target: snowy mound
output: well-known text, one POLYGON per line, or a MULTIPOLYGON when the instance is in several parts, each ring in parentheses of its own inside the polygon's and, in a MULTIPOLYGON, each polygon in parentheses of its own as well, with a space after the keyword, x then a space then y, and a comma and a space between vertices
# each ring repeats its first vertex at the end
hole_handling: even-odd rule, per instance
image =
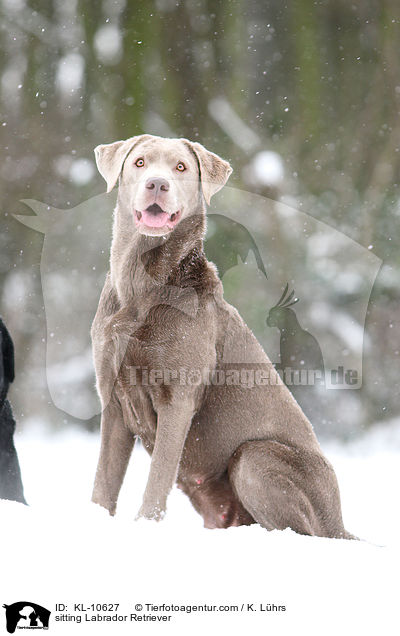
POLYGON ((76 432, 48 435, 31 432, 19 436, 17 443, 29 507, 0 500, 1 528, 1 563, 0 604, 26 600, 41 604, 51 610, 50 627, 53 633, 103 634, 112 625, 114 634, 150 633, 181 634, 234 629, 253 628, 259 633, 279 635, 297 633, 311 635, 392 634, 394 625, 395 573, 398 567, 398 538, 399 522, 398 495, 400 446, 387 427, 346 448, 338 446, 325 449, 337 472, 342 494, 345 524, 348 529, 362 537, 365 541, 355 542, 299 536, 289 530, 268 532, 258 526, 213 530, 204 529, 200 518, 182 493, 175 489, 171 495, 165 520, 159 524, 147 521, 134 522, 144 488, 149 461, 141 447, 135 451, 121 494, 117 516, 111 519, 102 508, 89 503, 98 450, 99 436, 76 432), (120 603, 117 612, 97 612, 96 606, 120 603), (63 611, 56 611, 56 603, 67 606, 63 611), (78 616, 83 623, 76 626, 78 616))

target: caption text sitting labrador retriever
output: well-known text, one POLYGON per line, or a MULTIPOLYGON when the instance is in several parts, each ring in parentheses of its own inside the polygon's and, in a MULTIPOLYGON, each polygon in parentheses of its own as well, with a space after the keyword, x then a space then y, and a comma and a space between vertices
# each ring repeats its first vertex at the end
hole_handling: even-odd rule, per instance
POLYGON ((232 170, 229 164, 197 143, 182 139, 166 139, 149 135, 142 135, 95 148, 97 165, 110 192, 119 180, 118 200, 115 212, 110 268, 93 325, 92 334, 98 390, 102 401, 101 447, 92 500, 114 513, 119 493, 136 436, 152 456, 150 471, 139 516, 158 520, 164 515, 168 495, 175 482, 188 496, 209 529, 257 523, 268 529, 290 528, 302 534, 348 538, 352 537, 343 527, 339 491, 334 471, 323 455, 308 419, 277 375, 268 357, 234 308, 224 301, 222 286, 214 266, 207 261, 202 247, 206 221, 205 203, 225 184, 232 170), (243 373, 251 371, 263 380, 249 388, 240 382, 243 373), (223 381, 208 381, 216 372, 223 381))

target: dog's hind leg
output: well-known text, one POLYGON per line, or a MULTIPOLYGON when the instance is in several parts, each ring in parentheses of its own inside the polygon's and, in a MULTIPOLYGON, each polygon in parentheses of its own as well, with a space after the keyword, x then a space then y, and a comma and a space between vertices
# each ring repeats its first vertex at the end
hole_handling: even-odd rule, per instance
POLYGON ((135 441, 135 436, 125 423, 121 406, 117 398, 113 397, 103 411, 101 421, 101 446, 92 498, 92 501, 107 509, 111 515, 115 514, 117 501, 135 441))
POLYGON ((227 472, 221 475, 208 478, 198 477, 195 481, 190 483, 184 482, 178 485, 189 497, 194 507, 204 519, 204 527, 209 529, 216 528, 227 528, 232 526, 249 525, 256 523, 248 511, 243 508, 243 506, 234 493, 227 472))
POLYGON ((243 443, 232 456, 229 467, 229 475, 234 491, 244 507, 258 523, 269 530, 290 528, 298 533, 302 534, 341 538, 353 538, 345 529, 342 522, 339 490, 334 472, 328 461, 316 450, 294 448, 278 442, 269 440, 257 440, 243 443))

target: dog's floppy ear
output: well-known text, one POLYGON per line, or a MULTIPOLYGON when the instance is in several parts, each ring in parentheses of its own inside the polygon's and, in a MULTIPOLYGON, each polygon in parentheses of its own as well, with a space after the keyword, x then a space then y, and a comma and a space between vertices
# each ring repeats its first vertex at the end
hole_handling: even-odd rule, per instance
POLYGON ((150 137, 150 135, 139 135, 128 139, 106 144, 98 145, 94 150, 97 167, 107 184, 107 193, 111 192, 117 182, 125 161, 128 155, 137 144, 144 139, 150 137))
POLYGON ((224 186, 233 170, 229 163, 221 158, 217 155, 209 151, 197 142, 189 142, 191 148, 194 152, 197 158, 199 165, 200 175, 203 193, 207 204, 209 205, 212 196, 216 193, 224 186))
POLYGON ((14 360, 14 348, 12 340, 10 335, 4 324, 0 320, 1 338, 1 346, 0 355, 2 355, 3 361, 4 376, 6 380, 11 384, 14 380, 15 375, 14 360))
POLYGON ((209 151, 197 142, 188 142, 191 148, 195 154, 198 160, 203 193, 207 204, 209 205, 212 196, 224 186, 232 172, 232 168, 228 162, 222 159, 217 155, 209 151))

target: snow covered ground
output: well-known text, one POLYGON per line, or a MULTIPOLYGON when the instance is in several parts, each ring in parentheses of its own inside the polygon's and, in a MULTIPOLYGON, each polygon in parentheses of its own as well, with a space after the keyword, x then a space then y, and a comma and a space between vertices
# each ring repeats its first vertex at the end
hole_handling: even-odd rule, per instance
MULTIPOLYGON (((75 430, 54 434, 38 429, 32 422, 16 440, 29 507, 0 500, 1 571, 0 584, 0 605, 24 600, 38 603, 51 610, 50 631, 61 634, 136 633, 183 634, 252 629, 258 634, 273 634, 340 635, 399 634, 399 622, 394 609, 398 588, 400 514, 398 489, 400 482, 400 424, 395 422, 379 427, 348 446, 330 444, 325 450, 336 470, 341 488, 345 526, 364 540, 353 542, 299 536, 289 530, 269 533, 257 526, 215 530, 204 529, 200 518, 180 491, 174 490, 170 497, 167 516, 163 522, 134 521, 144 488, 149 462, 142 448, 136 448, 121 494, 117 516, 111 519, 102 508, 89 503, 99 444, 99 436, 75 430), (151 610, 146 604, 238 606, 233 609, 195 611, 151 610), (89 606, 99 603, 120 603, 117 612, 98 611, 89 606), (287 608, 267 611, 268 604, 287 608), (65 610, 56 611, 56 603, 66 605, 65 610), (105 615, 114 616, 114 621, 104 621, 105 615), (149 616, 156 618, 139 621, 137 617, 149 616), (104 620, 89 620, 99 614, 104 620), (158 621, 161 616, 172 617, 158 621)), ((0 607, 0 633, 5 633, 5 613, 0 607)))

